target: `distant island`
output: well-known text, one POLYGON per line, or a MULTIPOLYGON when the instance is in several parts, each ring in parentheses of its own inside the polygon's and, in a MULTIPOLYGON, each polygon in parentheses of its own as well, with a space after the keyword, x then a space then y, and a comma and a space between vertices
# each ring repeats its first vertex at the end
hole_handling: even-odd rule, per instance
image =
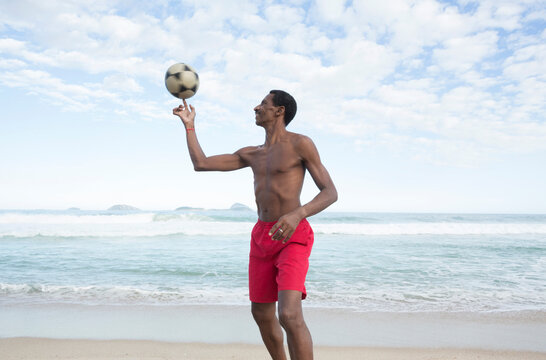
POLYGON ((182 206, 183 207, 179 207, 174 210, 177 211, 188 210, 201 211, 205 209, 203 208, 198 208, 194 207, 182 206))
MULTIPOLYGON (((107 211, 142 211, 142 210, 133 206, 125 204, 116 204, 107 209, 107 211)), ((234 211, 247 211, 254 212, 255 210, 243 204, 239 203, 235 203, 227 210, 234 211)), ((198 207, 182 206, 177 208, 173 211, 203 211, 206 209, 198 207)), ((72 208, 68 210, 80 210, 76 208, 72 208)), ((216 210, 221 210, 220 208, 216 210)))
POLYGON ((108 211, 139 211, 141 210, 137 208, 129 205, 122 204, 118 204, 109 208, 108 211))
POLYGON ((230 210, 241 211, 254 211, 254 210, 247 206, 243 204, 239 203, 234 203, 230 208, 230 210))

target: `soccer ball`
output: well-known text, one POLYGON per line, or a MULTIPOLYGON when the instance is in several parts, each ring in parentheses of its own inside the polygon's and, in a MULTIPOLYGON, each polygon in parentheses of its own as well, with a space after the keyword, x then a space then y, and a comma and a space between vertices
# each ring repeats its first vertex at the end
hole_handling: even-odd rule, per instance
POLYGON ((174 96, 181 99, 186 99, 192 97, 197 91, 199 87, 199 78, 197 72, 189 65, 182 63, 178 63, 169 67, 165 75, 165 84, 169 92, 174 96))

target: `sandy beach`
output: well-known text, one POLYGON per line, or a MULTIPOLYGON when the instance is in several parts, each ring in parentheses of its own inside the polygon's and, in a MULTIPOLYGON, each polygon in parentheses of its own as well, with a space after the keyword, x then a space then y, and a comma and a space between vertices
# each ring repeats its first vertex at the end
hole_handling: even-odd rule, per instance
MULTIPOLYGON (((0 347, 2 351, 2 359, 11 360, 38 359, 42 360, 57 359, 94 360, 129 359, 138 360, 165 359, 190 359, 209 360, 236 359, 245 360, 270 359, 264 347, 259 345, 241 344, 176 343, 138 340, 68 340, 33 338, 12 338, 10 339, 0 339, 0 347)), ((469 349, 431 349, 397 348, 353 347, 339 347, 317 346, 315 350, 315 359, 331 359, 358 360, 365 359, 388 360, 420 360, 429 359, 486 360, 490 359, 501 360, 515 359, 522 360, 546 359, 546 353, 519 351, 504 351, 469 349)))
MULTIPOLYGON (((66 306, 7 306, 0 308, 0 356, 1 360, 30 359, 36 360, 61 359, 87 360, 143 359, 269 359, 246 307, 204 306, 167 308, 163 307, 98 307, 66 306)), ((546 349, 542 340, 546 329, 545 313, 491 314, 384 314, 362 313, 346 310, 307 309, 308 321, 314 337, 316 359, 375 359, 384 360, 481 359, 546 359, 546 349)))

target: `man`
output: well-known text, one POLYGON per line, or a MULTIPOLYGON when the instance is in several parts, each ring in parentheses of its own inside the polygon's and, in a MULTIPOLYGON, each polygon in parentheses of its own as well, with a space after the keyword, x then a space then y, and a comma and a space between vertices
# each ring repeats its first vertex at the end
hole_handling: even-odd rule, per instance
POLYGON ((292 96, 282 90, 272 90, 254 110, 257 125, 266 129, 264 145, 245 147, 231 154, 206 157, 198 141, 194 128, 195 108, 184 100, 183 104, 173 110, 173 114, 179 116, 186 128, 188 149, 195 171, 228 171, 250 167, 254 174, 254 187, 259 219, 252 232, 249 268, 249 289, 252 313, 268 351, 274 360, 285 360, 286 356, 283 345, 283 333, 281 327, 285 329, 291 360, 312 359, 313 353, 311 336, 303 318, 301 302, 306 296, 304 283, 309 264, 308 260, 313 242, 313 233, 306 218, 323 210, 337 200, 337 191, 311 139, 305 136, 287 131, 286 127, 295 116, 297 105, 292 96), (300 197, 306 169, 310 174, 320 191, 309 203, 301 206, 300 197), (276 304, 278 300, 278 320, 276 316, 276 304))

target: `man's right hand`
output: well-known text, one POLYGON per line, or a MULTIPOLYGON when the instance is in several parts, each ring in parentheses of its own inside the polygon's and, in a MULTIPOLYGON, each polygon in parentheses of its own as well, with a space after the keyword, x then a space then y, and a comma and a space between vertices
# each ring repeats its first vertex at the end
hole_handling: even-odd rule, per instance
POLYGON ((185 99, 183 101, 183 105, 179 105, 179 106, 173 109, 173 115, 175 115, 179 117, 182 121, 186 128, 194 128, 194 122, 196 113, 194 108, 191 104, 188 106, 185 99))

